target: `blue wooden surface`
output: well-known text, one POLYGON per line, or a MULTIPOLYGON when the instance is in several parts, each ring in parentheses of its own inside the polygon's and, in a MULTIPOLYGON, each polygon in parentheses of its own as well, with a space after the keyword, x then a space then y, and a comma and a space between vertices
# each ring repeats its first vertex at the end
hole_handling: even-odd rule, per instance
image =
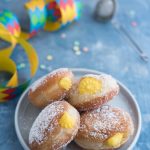
MULTIPOLYGON (((39 55, 40 63, 45 65, 49 70, 61 67, 80 67, 98 70, 104 72, 111 74, 126 85, 130 89, 137 99, 141 109, 143 122, 142 127, 142 131, 139 139, 134 149, 135 150, 150 150, 150 103, 149 99, 150 85, 150 62, 146 63, 141 60, 138 55, 127 41, 123 38, 121 33, 118 33, 110 23, 106 24, 101 24, 94 21, 92 17, 93 10, 96 1, 86 0, 82 0, 84 5, 83 13, 82 17, 80 21, 70 26, 59 31, 54 33, 50 33, 42 31, 34 38, 31 39, 30 42, 36 49, 39 55), (89 48, 89 53, 83 53, 79 56, 75 55, 72 49, 75 40, 80 41, 81 47, 85 46, 89 48), (53 55, 54 59, 50 62, 46 60, 46 56, 49 54, 53 55), (68 36, 64 39, 60 37, 63 32, 68 36)), ((150 40, 150 0, 120 0, 117 14, 115 17, 128 31, 147 54, 150 56, 150 50, 149 46, 150 40), (131 21, 136 21, 137 25, 136 27, 131 26, 131 21)), ((8 103, 0 104, 0 150, 23 150, 19 142, 15 133, 14 124, 14 115, 15 109, 18 99, 18 98, 8 103)), ((16 0, 1 0, 0 5, 0 10, 6 8, 16 13, 17 16, 23 20, 23 16, 22 11, 24 1, 16 0)), ((14 52, 12 58, 18 63, 27 63, 27 59, 18 46, 14 52)), ((37 74, 33 80, 33 81, 47 73, 49 71, 45 70, 39 69, 37 74)))

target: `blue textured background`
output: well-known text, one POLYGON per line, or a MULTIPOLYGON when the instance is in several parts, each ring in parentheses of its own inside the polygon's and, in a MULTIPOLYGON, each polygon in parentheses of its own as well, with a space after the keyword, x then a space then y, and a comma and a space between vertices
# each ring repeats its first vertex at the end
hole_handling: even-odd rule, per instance
MULTIPOLYGON (((39 55, 40 64, 43 64, 50 70, 61 67, 80 67, 98 70, 104 72, 111 74, 126 85, 130 89, 137 99, 141 109, 143 122, 142 127, 142 131, 139 139, 137 144, 133 150, 150 150, 150 102, 149 98, 150 86, 150 62, 146 63, 141 60, 138 55, 127 41, 123 38, 121 33, 117 32, 114 28, 110 23, 106 24, 102 24, 98 23, 93 20, 92 15, 96 0, 95 1, 87 0, 82 0, 84 5, 83 14, 81 20, 78 22, 57 32, 51 33, 46 32, 42 31, 35 37, 30 40, 30 42, 36 49, 39 55), (85 46, 89 48, 89 52, 87 53, 82 52, 80 56, 75 55, 72 49, 75 40, 80 41, 81 47, 85 46), (53 61, 47 61, 45 57, 49 54, 53 55, 53 61), (62 33, 64 33, 68 36, 64 39, 60 38, 62 33)), ((119 5, 117 14, 115 17, 128 31, 146 53, 150 56, 150 50, 149 46, 150 40, 150 0, 118 0, 119 5), (131 21, 137 21, 137 26, 135 27, 131 26, 131 21)), ((15 109, 18 99, 18 98, 8 103, 0 104, 0 150, 23 150, 19 142, 15 133, 14 124, 14 115, 15 109)), ((23 17, 23 6, 24 0, 0 0, 0 10, 6 8, 14 12, 20 19, 24 23, 25 21, 23 17)), ((23 52, 20 47, 17 47, 14 52, 12 58, 18 63, 26 63, 27 65, 27 60, 23 52)), ((43 69, 39 69, 37 74, 33 81, 47 73, 48 71, 43 69)), ((28 73, 25 70, 21 72, 28 73)))

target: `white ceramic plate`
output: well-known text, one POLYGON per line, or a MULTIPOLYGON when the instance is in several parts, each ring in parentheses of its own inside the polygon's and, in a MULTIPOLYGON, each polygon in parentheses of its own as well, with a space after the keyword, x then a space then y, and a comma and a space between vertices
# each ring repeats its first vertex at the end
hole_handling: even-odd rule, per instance
MULTIPOLYGON (((29 150, 28 142, 28 138, 29 132, 33 122, 38 115, 41 110, 33 106, 28 100, 27 94, 30 87, 22 94, 22 95, 20 99, 16 108, 15 117, 15 127, 18 138, 21 144, 25 150, 29 150)), ((120 91, 119 95, 109 102, 111 105, 120 107, 127 111, 131 116, 133 120, 134 124, 135 130, 134 134, 127 143, 122 146, 119 150, 129 150, 133 148, 133 147, 136 143, 140 133, 141 127, 141 116, 138 104, 137 104, 136 100, 129 90, 121 83, 118 81, 119 86, 120 84, 120 91)), ((94 74, 100 74, 102 73, 97 71, 85 69, 72 69, 73 73, 78 77, 80 77, 83 75, 91 73, 94 74)), ((68 145, 65 149, 66 150, 83 150, 77 146, 73 141, 72 143, 68 145)))

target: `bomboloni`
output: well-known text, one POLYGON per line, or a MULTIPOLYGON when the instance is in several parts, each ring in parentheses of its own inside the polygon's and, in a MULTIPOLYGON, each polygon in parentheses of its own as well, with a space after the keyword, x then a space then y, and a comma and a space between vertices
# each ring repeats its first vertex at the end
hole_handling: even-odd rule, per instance
POLYGON ((68 92, 70 89, 72 85, 73 79, 73 72, 66 68, 61 68, 56 70, 55 70, 37 81, 32 85, 30 89, 28 94, 28 98, 32 104, 40 108, 43 108, 49 104, 55 101, 61 100, 65 98, 68 94, 68 92))

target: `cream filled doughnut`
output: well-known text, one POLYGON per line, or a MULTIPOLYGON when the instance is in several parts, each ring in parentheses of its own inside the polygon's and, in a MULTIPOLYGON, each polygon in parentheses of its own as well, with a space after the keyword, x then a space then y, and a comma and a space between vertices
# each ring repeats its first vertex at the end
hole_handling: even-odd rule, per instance
POLYGON ((68 103, 64 101, 58 101, 50 104, 46 107, 43 109, 34 122, 31 128, 29 135, 29 143, 31 150, 58 150, 62 148, 72 141, 76 134, 80 125, 80 116, 77 110, 72 106, 68 103))
POLYGON ((59 100, 62 100, 68 93, 68 92, 72 85, 73 78, 73 74, 69 69, 65 68, 60 68, 62 69, 58 69, 45 76, 34 83, 31 87, 28 94, 28 98, 32 104, 36 106, 41 108, 46 106, 52 102, 59 100))
POLYGON ((68 98, 69 103, 76 107, 78 110, 82 111, 86 111, 88 110, 97 108, 110 100, 119 93, 119 87, 115 79, 113 78, 109 75, 104 74, 98 75, 94 75, 90 74, 82 77, 73 85, 69 93, 69 100, 68 98))
POLYGON ((129 114, 123 110, 119 108, 114 107, 107 105, 103 105, 102 107, 97 109, 86 112, 84 112, 81 116, 80 127, 77 135, 75 139, 75 142, 80 146, 85 149, 95 150, 112 149, 118 148, 126 142, 133 133, 134 132, 134 128, 132 120, 129 114))

